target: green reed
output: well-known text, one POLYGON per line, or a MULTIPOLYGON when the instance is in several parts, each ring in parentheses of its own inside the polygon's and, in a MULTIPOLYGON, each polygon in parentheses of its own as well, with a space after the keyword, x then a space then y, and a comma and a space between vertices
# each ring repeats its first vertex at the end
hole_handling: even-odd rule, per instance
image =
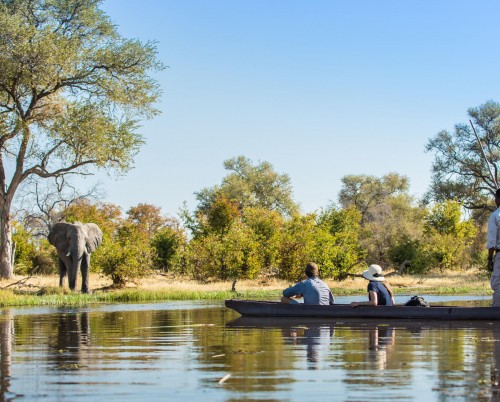
MULTIPOLYGON (((233 298, 246 299, 279 300, 281 296, 281 290, 248 290, 235 292, 228 290, 213 291, 163 290, 122 289, 108 290, 97 290, 90 294, 83 294, 56 287, 47 287, 35 292, 6 290, 0 290, 0 307, 17 306, 82 306, 101 303, 138 302, 178 300, 221 300, 233 298)), ((439 295, 491 295, 491 290, 483 286, 462 286, 458 287, 448 287, 406 288, 394 289, 395 294, 405 294, 410 295, 415 294, 424 295, 428 294, 439 295)), ((351 289, 333 288, 332 290, 335 296, 343 296, 362 295, 366 293, 366 289, 351 289)))

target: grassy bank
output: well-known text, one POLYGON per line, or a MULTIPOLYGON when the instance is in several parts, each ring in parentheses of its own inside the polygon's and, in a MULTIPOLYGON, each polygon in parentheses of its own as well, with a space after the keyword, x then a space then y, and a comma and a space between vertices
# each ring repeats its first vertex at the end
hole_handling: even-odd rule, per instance
POLYGON ((107 291, 96 291, 91 294, 69 293, 50 289, 50 294, 36 294, 29 292, 18 292, 10 290, 0 290, 0 307, 17 306, 83 306, 92 304, 107 303, 134 302, 149 302, 175 300, 221 300, 233 298, 270 299, 278 300, 280 296, 280 292, 276 290, 272 291, 268 290, 251 290, 239 292, 225 291, 194 291, 169 289, 159 290, 131 289, 123 289, 107 291))
MULTIPOLYGON (((241 298, 279 300, 282 290, 292 284, 282 281, 269 279, 237 282, 235 292, 231 291, 232 282, 197 283, 189 280, 157 275, 143 279, 140 284, 121 289, 109 290, 109 279, 93 274, 90 281, 94 293, 90 294, 71 293, 66 289, 57 288, 58 276, 19 278, 0 282, 0 307, 17 306, 82 306, 101 303, 140 302, 149 302, 175 300, 222 300, 230 298, 241 298)), ((396 276, 388 278, 396 295, 491 295, 488 278, 483 273, 474 271, 464 272, 452 272, 431 273, 425 276, 396 276)), ((335 296, 365 295, 367 282, 361 278, 354 278, 343 281, 327 281, 335 296)))

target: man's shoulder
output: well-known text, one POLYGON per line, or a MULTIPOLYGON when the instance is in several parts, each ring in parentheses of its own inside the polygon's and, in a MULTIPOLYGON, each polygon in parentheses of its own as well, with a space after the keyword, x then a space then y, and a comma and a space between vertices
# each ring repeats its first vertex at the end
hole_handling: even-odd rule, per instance
POLYGON ((490 214, 490 220, 494 220, 496 221, 500 220, 500 207, 496 209, 490 214))
POLYGON ((318 288, 325 288, 329 289, 329 286, 321 279, 317 277, 313 278, 310 278, 310 282, 313 287, 318 288))

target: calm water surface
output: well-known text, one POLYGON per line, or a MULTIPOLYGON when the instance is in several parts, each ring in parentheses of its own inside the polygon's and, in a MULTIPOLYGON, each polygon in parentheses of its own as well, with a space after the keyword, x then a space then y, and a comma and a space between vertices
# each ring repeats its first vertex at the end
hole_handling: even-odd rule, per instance
MULTIPOLYGON (((81 401, 117 400, 220 401, 356 401, 378 400, 473 401, 500 400, 500 322, 393 321, 286 319, 247 319, 223 307, 223 302, 166 302, 151 304, 126 304, 67 309, 41 308, 0 310, 0 401, 20 400, 81 401)), ((487 305, 483 297, 465 302, 454 298, 425 298, 435 303, 487 305)), ((339 298, 338 302, 348 302, 355 298, 339 298)))

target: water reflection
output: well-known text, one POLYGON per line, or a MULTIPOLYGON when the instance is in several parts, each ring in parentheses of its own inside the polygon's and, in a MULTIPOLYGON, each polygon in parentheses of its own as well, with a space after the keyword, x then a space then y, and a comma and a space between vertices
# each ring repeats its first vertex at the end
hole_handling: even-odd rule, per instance
POLYGON ((500 323, 482 322, 402 321, 253 318, 240 317, 221 306, 180 308, 171 304, 152 305, 138 307, 132 305, 115 306, 110 312, 104 308, 59 310, 41 314, 17 314, 5 309, 0 316, 0 401, 14 399, 22 394, 26 400, 56 400, 127 399, 172 400, 184 401, 201 399, 227 401, 242 400, 370 400, 376 392, 377 398, 399 400, 425 399, 434 400, 485 400, 500 401, 500 323), (217 382, 228 373, 232 376, 222 385, 217 382))
POLYGON ((341 381, 345 386, 342 393, 333 398, 343 399, 347 393, 353 400, 365 400, 374 392, 381 392, 389 397, 399 399, 411 398, 418 392, 419 397, 433 399, 438 395, 466 400, 486 398, 500 402, 500 323, 483 322, 417 321, 337 320, 305 319, 240 317, 225 324, 231 328, 244 328, 252 332, 258 331, 267 332, 273 329, 279 329, 285 346, 289 345, 302 347, 293 359, 288 353, 289 362, 297 369, 305 363, 308 369, 323 370, 336 373, 333 382, 341 381), (300 363, 300 355, 305 357, 300 363))
POLYGON ((371 370, 382 370, 386 368, 388 356, 391 352, 395 343, 395 336, 396 330, 393 325, 362 321, 348 323, 331 321, 327 323, 313 319, 311 320, 283 318, 269 318, 241 317, 227 323, 227 327, 238 328, 259 328, 263 329, 280 328, 284 344, 305 346, 307 366, 308 369, 319 369, 321 360, 324 356, 328 355, 332 339, 335 335, 335 327, 342 329, 336 336, 340 337, 353 338, 352 330, 365 332, 366 351, 362 353, 367 362, 371 364, 371 370), (351 330, 345 333, 346 327, 351 330))
POLYGON ((377 326, 369 330, 369 352, 366 357, 373 363, 373 370, 383 370, 387 368, 387 361, 395 343, 395 328, 392 326, 377 326))
POLYGON ((54 351, 52 357, 55 363, 57 369, 64 370, 76 370, 88 364, 89 360, 89 351, 90 323, 89 316, 87 312, 73 314, 63 313, 57 316, 57 334, 49 339, 49 345, 54 351))
POLYGON ((500 325, 493 325, 492 330, 492 336, 494 344, 493 353, 493 363, 491 367, 491 401, 500 402, 500 325))
POLYGON ((320 369, 320 362, 323 356, 329 349, 331 338, 334 334, 334 328, 329 326, 320 326, 307 326, 309 327, 299 326, 282 329, 285 343, 297 345, 304 345, 306 349, 307 369, 320 369))
POLYGON ((13 324, 14 320, 9 310, 4 310, 0 316, 0 393, 0 400, 3 401, 9 393, 11 370, 11 357, 13 341, 14 329, 13 324))

